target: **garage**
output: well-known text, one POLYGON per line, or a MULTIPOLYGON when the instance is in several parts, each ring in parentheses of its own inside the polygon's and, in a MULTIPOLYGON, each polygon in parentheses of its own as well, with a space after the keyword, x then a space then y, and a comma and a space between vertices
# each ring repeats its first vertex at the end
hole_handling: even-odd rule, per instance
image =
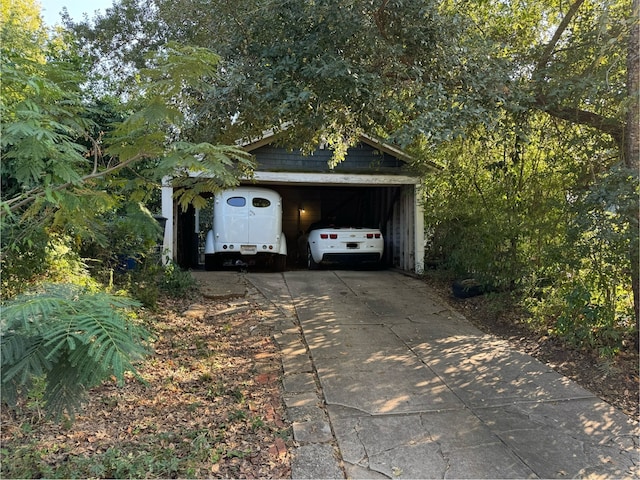
MULTIPOLYGON (((422 206, 419 201, 419 177, 412 175, 408 167, 410 158, 400 150, 364 135, 360 137, 360 142, 348 150, 344 161, 333 168, 329 167, 332 151, 321 146, 310 154, 277 146, 275 136, 267 135, 257 141, 244 145, 245 149, 254 155, 257 165, 253 180, 241 183, 257 185, 277 191, 281 195, 283 207, 283 231, 287 240, 287 268, 299 268, 300 251, 297 238, 313 223, 330 217, 338 219, 343 224, 380 228, 384 235, 385 245, 384 265, 408 271, 421 272, 423 267, 424 225, 422 206)), ((211 209, 181 211, 173 202, 173 190, 168 180, 163 187, 162 215, 168 219, 165 230, 164 251, 183 268, 202 268, 204 236, 211 227, 211 209)))

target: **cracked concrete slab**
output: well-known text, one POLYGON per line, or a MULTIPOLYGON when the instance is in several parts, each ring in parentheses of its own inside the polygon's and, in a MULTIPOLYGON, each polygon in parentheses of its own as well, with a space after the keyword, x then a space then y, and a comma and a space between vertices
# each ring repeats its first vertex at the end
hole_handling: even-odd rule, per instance
POLYGON ((344 478, 344 474, 342 470, 334 448, 328 444, 309 444, 299 448, 293 453, 292 462, 292 478, 297 479, 333 479, 344 478))
POLYGON ((594 395, 528 355, 511 350, 507 342, 487 335, 475 336, 459 335, 422 342, 407 338, 407 344, 466 404, 478 407, 483 407, 521 401, 547 401, 574 398, 592 397, 594 395))
POLYGON ((297 355, 291 356, 285 356, 283 359, 283 367, 285 371, 299 373, 312 372, 314 371, 313 366, 310 359, 307 355, 305 350, 304 354, 297 355))
POLYGON ((283 381, 283 386, 286 392, 292 393, 296 393, 312 391, 315 392, 316 386, 315 377, 313 373, 292 373, 284 376, 283 381))
POLYGON ((364 305, 350 308, 348 304, 329 304, 319 310, 317 305, 304 305, 296 302, 296 309, 299 319, 305 322, 309 330, 316 328, 322 329, 332 325, 342 325, 347 324, 362 325, 379 323, 378 318, 364 305))
POLYGON ((360 410, 373 415, 411 413, 456 408, 460 408, 464 405, 444 384, 423 365, 417 365, 411 369, 397 365, 395 370, 389 367, 374 371, 353 371, 336 373, 334 368, 317 368, 325 400, 328 405, 340 405, 360 410), (398 374, 397 368, 401 369, 402 375, 398 374))
POLYGON ((472 338, 479 338, 483 336, 482 332, 467 321, 456 316, 450 315, 448 311, 441 311, 440 313, 412 315, 407 316, 407 321, 394 325, 390 328, 396 335, 404 340, 408 346, 416 347, 423 343, 429 344, 434 341, 444 339, 459 337, 463 335, 472 338))
MULTIPOLYGON (((324 434, 322 443, 313 443, 312 435, 294 462, 298 467, 308 461, 307 469, 296 475, 314 473, 316 477, 341 478, 407 478, 639 478, 638 426, 627 416, 528 355, 513 351, 507 343, 485 334, 450 309, 419 280, 396 272, 321 271, 315 272, 292 271, 282 275, 282 285, 263 289, 274 294, 278 302, 287 297, 284 285, 294 306, 307 354, 320 386, 320 398, 302 392, 284 397, 291 414, 317 411, 305 426, 322 430, 325 409, 335 439, 324 434), (335 444, 337 457, 330 461, 332 472, 316 470, 318 454, 326 456, 335 444)), ((285 345, 286 357, 303 357, 300 346, 285 345)), ((308 385, 304 377, 289 380, 289 388, 296 390, 308 385)), ((299 428, 300 439, 307 432, 299 428)))
POLYGON ((292 424, 294 440, 301 443, 327 443, 333 441, 333 436, 329 422, 321 420, 322 421, 316 421, 294 422, 292 424))
MULTIPOLYGON (((419 478, 526 478, 534 474, 482 421, 466 409, 425 414, 382 416, 342 416, 340 411, 328 406, 334 420, 334 429, 345 462, 392 477, 419 478), (460 464, 468 466, 474 465, 473 469, 466 471, 460 468, 460 464)), ((368 478, 366 475, 352 478, 368 478)))
POLYGON ((306 392, 304 393, 297 393, 291 394, 285 393, 284 398, 285 406, 289 408, 292 407, 298 407, 315 406, 319 404, 319 398, 315 392, 306 392))
POLYGON ((638 451, 638 429, 627 416, 599 399, 594 397, 553 402, 518 403, 507 406, 476 410, 476 415, 506 443, 542 478, 557 478, 565 475, 571 478, 581 478, 588 475, 610 478, 624 478, 631 472, 636 471, 640 459, 638 451), (557 451, 562 451, 564 455, 558 456, 557 451))

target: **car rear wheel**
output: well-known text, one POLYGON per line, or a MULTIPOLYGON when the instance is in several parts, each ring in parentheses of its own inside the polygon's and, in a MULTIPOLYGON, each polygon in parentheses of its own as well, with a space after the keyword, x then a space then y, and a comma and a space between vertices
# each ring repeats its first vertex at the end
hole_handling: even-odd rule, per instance
POLYGON ((319 266, 314 260, 312 255, 310 246, 308 244, 307 249, 307 268, 310 270, 317 270, 319 266))

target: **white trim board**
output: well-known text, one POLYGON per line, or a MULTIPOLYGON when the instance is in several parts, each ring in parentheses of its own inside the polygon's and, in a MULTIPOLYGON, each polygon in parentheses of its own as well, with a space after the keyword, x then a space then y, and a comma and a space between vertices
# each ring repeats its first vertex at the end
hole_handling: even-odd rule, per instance
MULTIPOLYGON (((268 184, 290 184, 307 185, 311 184, 320 185, 348 185, 367 186, 376 185, 380 186, 409 185, 419 185, 421 180, 417 177, 402 175, 349 174, 337 173, 308 173, 286 172, 275 172, 255 171, 253 178, 246 178, 241 181, 246 182, 253 181, 268 184)), ((190 177, 200 177, 201 173, 191 173, 190 177)))

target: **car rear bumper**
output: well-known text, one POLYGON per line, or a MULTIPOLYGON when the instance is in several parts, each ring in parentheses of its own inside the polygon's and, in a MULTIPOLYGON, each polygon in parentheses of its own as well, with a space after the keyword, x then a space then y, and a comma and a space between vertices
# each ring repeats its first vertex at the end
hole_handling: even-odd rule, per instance
POLYGON ((381 254, 377 252, 370 252, 356 253, 350 252, 348 253, 324 253, 322 257, 322 263, 352 263, 356 264, 371 263, 378 263, 381 259, 381 254))

